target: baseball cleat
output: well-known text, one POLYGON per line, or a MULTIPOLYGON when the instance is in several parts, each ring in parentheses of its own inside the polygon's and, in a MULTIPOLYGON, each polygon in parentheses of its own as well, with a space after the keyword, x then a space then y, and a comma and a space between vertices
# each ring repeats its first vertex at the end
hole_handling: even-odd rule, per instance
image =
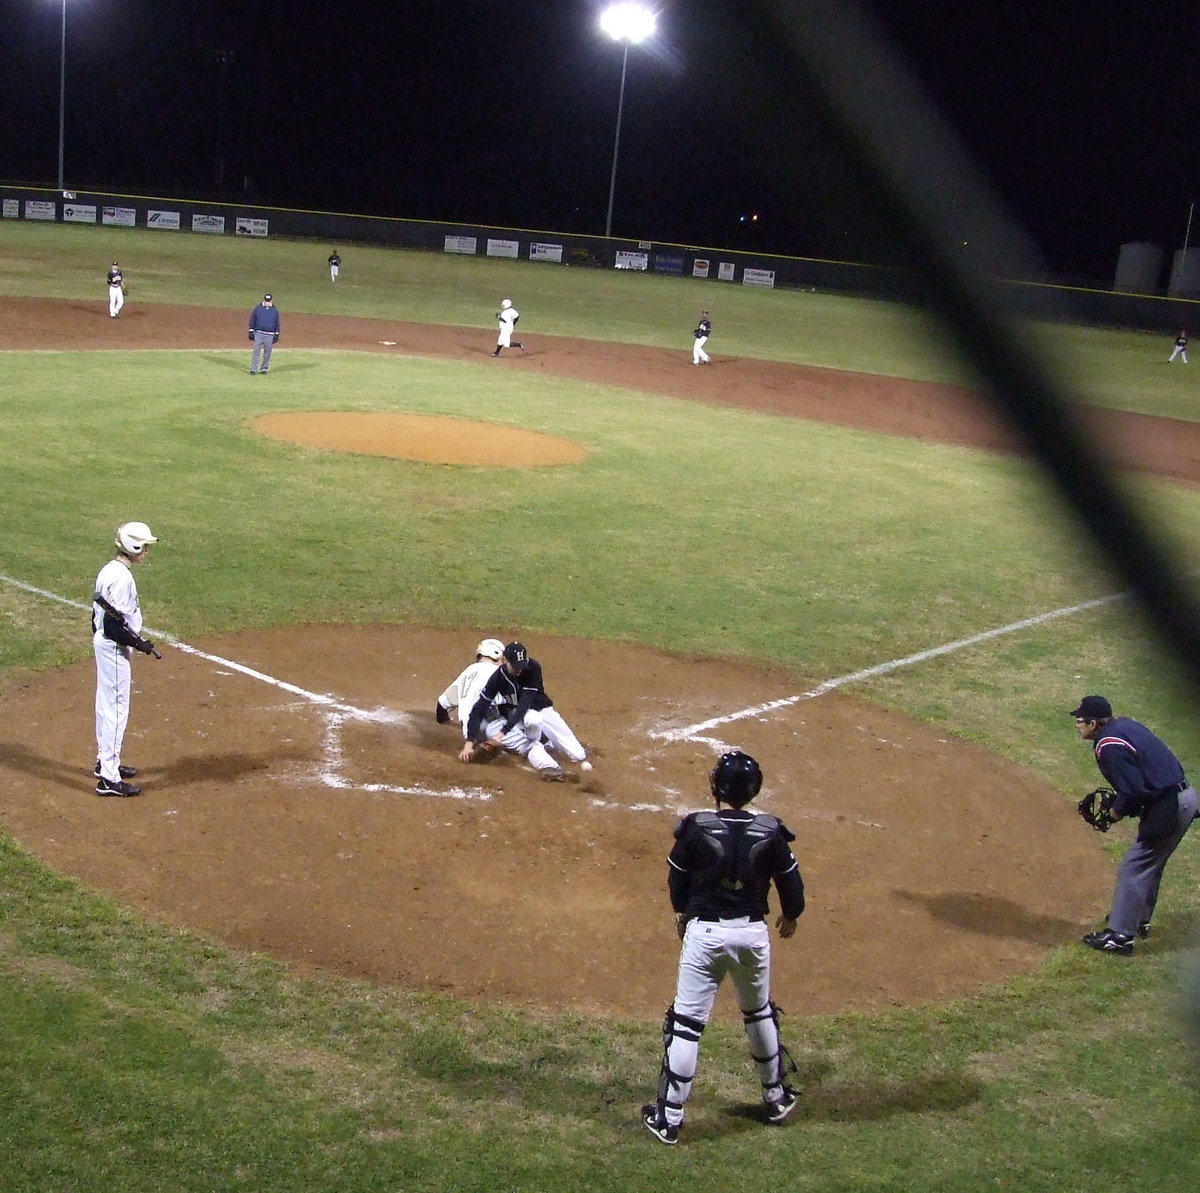
POLYGON ((1148 920, 1138 925, 1137 936, 1142 939, 1148 938, 1151 932, 1151 924, 1148 920))
POLYGON ((547 782, 564 782, 567 778, 566 773, 560 768, 556 767, 542 771, 542 779, 547 782))
POLYGON ((785 1085, 782 1098, 778 1102, 767 1103, 766 1118, 767 1123, 773 1125, 779 1125, 787 1119, 798 1103, 798 1093, 785 1085))
POLYGON ((114 782, 101 778, 96 782, 95 793, 100 796, 131 797, 141 795, 141 788, 125 781, 114 782))
POLYGON ((1082 942, 1089 947, 1098 951, 1124 956, 1131 956, 1133 952, 1133 938, 1106 928, 1086 935, 1082 938, 1082 942))
POLYGON ((642 1107, 641 1113, 643 1125, 662 1143, 666 1145, 675 1145, 678 1141, 678 1127, 669 1124, 657 1104, 647 1104, 642 1107))
MULTIPOLYGON (((138 774, 137 768, 129 766, 121 765, 119 768, 119 774, 121 779, 132 779, 138 774)), ((94 768, 94 774, 98 779, 101 775, 101 767, 98 759, 94 768)))

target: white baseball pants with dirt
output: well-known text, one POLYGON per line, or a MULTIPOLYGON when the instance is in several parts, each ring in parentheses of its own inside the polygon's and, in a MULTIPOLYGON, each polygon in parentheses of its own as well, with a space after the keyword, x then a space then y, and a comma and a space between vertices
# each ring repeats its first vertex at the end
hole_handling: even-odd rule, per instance
POLYGON ((552 706, 544 709, 527 713, 524 719, 525 732, 533 739, 543 739, 551 750, 560 750, 574 762, 578 763, 586 760, 586 752, 579 741, 562 716, 552 706))
POLYGON ((709 1020, 721 980, 729 975, 743 1019, 752 1057, 762 1085, 765 1103, 777 1102, 783 1097, 778 1029, 770 1002, 770 933, 765 921, 742 918, 710 921, 692 918, 686 926, 679 963, 674 1009, 675 1024, 667 1050, 667 1063, 673 1077, 663 1108, 669 1125, 680 1125, 697 1068, 701 1032, 709 1020))
POLYGON ((535 735, 530 734, 523 722, 519 722, 505 733, 503 719, 498 719, 484 725, 482 731, 488 739, 501 736, 503 749, 507 752, 514 753, 527 758, 530 764, 538 771, 547 771, 561 769, 542 743, 540 732, 535 735))
POLYGON ((124 304, 124 294, 120 285, 109 285, 109 295, 110 317, 117 317, 124 304))
POLYGON ((699 336, 694 339, 693 356, 693 364, 698 364, 709 361, 710 357, 704 350, 704 346, 707 342, 708 336, 699 336))
POLYGON ((113 783, 120 781, 119 771, 122 745, 129 715, 131 683, 130 648, 118 644, 105 637, 101 630, 93 634, 93 644, 97 673, 95 708, 95 723, 97 750, 101 776, 113 783))

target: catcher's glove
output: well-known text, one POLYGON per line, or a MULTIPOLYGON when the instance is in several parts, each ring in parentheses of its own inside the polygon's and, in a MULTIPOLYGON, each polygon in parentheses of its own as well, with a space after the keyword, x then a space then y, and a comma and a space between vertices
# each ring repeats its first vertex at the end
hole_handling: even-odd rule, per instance
POLYGON ((502 747, 489 740, 479 742, 467 742, 460 753, 460 760, 471 763, 485 763, 491 761, 502 752, 502 747))
POLYGON ((1116 794, 1111 788, 1099 787, 1088 793, 1078 802, 1078 812, 1087 823, 1100 832, 1107 832, 1116 819, 1112 814, 1112 807, 1116 794))

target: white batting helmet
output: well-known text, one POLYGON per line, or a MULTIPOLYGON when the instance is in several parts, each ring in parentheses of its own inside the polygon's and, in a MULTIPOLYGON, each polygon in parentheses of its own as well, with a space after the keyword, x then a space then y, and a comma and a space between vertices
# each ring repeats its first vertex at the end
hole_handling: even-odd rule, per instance
POLYGON ((477 657, 484 657, 499 663, 503 656, 503 645, 498 639, 490 638, 481 641, 478 645, 476 651, 477 657))
POLYGON ((124 523, 116 530, 115 545, 126 554, 133 556, 139 555, 147 545, 158 541, 146 523, 138 521, 124 523))
POLYGON ((501 308, 506 309, 512 306, 511 300, 507 298, 504 298, 501 303, 501 308))

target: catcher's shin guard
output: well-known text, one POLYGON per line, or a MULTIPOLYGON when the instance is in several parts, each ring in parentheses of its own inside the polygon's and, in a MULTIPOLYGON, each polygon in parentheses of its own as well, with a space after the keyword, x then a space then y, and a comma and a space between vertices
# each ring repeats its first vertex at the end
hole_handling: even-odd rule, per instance
POLYGON ((751 1054, 765 1094, 778 1088, 789 1089, 787 1077, 798 1071, 796 1064, 780 1038, 779 1025, 780 1010, 771 1000, 755 1010, 743 1012, 743 1019, 751 1054))
POLYGON ((700 1038, 705 1026, 703 1022, 677 1013, 672 1003, 666 1011, 662 1029, 664 1046, 657 1096, 658 1105, 680 1113, 689 1096, 697 1065, 700 1038))

